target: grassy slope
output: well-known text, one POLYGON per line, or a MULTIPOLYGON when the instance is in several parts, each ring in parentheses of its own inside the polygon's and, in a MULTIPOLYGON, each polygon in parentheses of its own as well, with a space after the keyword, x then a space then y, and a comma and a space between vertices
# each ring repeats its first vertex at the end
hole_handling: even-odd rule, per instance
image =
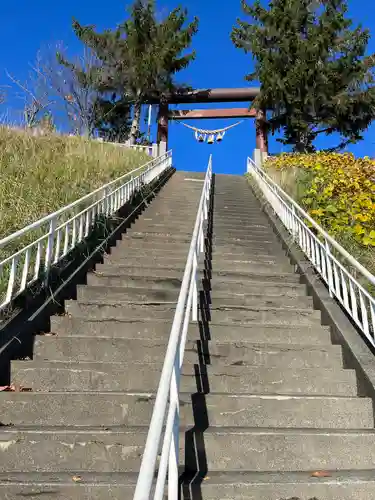
MULTIPOLYGON (((0 128, 0 239, 9 235, 48 214, 80 198, 106 183, 148 162, 150 158, 144 153, 94 141, 88 141, 81 138, 53 135, 34 137, 23 131, 0 128)), ((0 262, 47 232, 45 227, 41 230, 32 231, 24 236, 0 248, 0 262)), ((9 263, 0 268, 0 303, 3 301, 8 282, 10 267, 9 263)), ((16 283, 20 281, 24 256, 17 267, 16 283)), ((32 264, 36 257, 36 248, 34 248, 30 258, 32 264)))
POLYGON ((0 239, 77 199, 115 178, 146 163, 150 159, 143 153, 93 141, 89 141, 79 138, 54 135, 34 137, 24 132, 0 128, 0 239))

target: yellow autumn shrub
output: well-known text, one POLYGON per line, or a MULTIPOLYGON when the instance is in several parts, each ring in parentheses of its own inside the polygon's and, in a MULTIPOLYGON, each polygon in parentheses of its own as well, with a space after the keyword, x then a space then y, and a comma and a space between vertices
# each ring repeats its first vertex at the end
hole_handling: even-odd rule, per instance
POLYGON ((367 157, 361 158, 356 158, 350 153, 343 154, 318 152, 314 154, 285 154, 269 159, 266 163, 266 169, 270 170, 272 174, 294 172, 294 177, 289 177, 289 189, 294 194, 298 193, 297 200, 315 220, 333 236, 341 240, 352 240, 362 247, 367 248, 375 247, 375 161, 367 157), (292 186, 290 179, 299 185, 299 190, 292 186))

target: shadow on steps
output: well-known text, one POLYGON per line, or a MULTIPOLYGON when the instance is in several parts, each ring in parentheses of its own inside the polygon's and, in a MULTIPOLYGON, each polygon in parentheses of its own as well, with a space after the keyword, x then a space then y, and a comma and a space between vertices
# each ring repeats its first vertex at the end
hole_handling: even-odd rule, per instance
POLYGON ((88 272, 97 264, 103 261, 103 255, 109 252, 127 229, 133 224, 175 172, 173 168, 166 172, 149 187, 146 193, 139 193, 119 210, 119 212, 112 217, 99 222, 85 242, 77 247, 60 266, 54 266, 49 277, 49 287, 35 287, 26 294, 16 299, 14 306, 14 314, 0 327, 0 359, 1 363, 0 376, 0 385, 9 385, 11 381, 11 359, 33 358, 35 335, 50 331, 50 319, 52 315, 64 314, 64 301, 76 298, 77 284, 86 284, 88 272))
POLYGON ((200 318, 198 324, 201 339, 197 341, 198 347, 198 363, 194 365, 197 393, 192 395, 192 403, 194 426, 185 433, 185 466, 180 478, 180 498, 187 500, 203 500, 201 486, 208 471, 206 450, 204 438, 204 433, 209 427, 209 421, 206 397, 210 392, 210 385, 206 365, 211 363, 209 342, 211 338, 209 324, 211 319, 210 308, 211 299, 210 295, 212 270, 212 247, 215 180, 214 174, 212 184, 211 199, 205 243, 204 276, 202 280, 202 288, 199 292, 199 308, 200 318))

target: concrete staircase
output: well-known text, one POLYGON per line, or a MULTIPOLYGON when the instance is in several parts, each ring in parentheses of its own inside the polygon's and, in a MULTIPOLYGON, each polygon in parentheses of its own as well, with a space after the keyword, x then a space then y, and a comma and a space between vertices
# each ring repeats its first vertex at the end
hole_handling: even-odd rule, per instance
MULTIPOLYGON (((181 467, 184 499, 278 500, 290 498, 328 500, 370 500, 375 498, 375 437, 372 399, 358 396, 356 373, 344 368, 341 346, 332 345, 329 328, 321 326, 320 316, 291 266, 258 203, 242 177, 216 176, 212 211, 208 231, 206 262, 202 263, 199 324, 190 326, 181 385, 181 467), (313 471, 328 471, 322 477, 312 477, 313 471)), ((176 173, 122 240, 78 289, 76 301, 66 302, 66 314, 51 319, 51 335, 36 336, 34 360, 12 362, 13 381, 33 391, 1 393, 0 466, 0 499, 102 500, 132 498, 186 259, 202 187, 203 174, 176 173)))

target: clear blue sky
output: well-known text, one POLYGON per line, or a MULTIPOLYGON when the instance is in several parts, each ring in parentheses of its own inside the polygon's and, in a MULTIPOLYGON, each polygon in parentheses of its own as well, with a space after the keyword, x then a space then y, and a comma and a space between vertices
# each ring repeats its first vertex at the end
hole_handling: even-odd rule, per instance
MULTIPOLYGON (((2 0, 1 17, 0 44, 3 48, 0 55, 0 86, 9 83, 5 74, 5 69, 21 79, 27 76, 28 64, 34 61, 36 53, 41 46, 63 40, 72 54, 80 51, 80 47, 71 28, 71 20, 74 15, 82 24, 94 24, 100 29, 113 27, 124 19, 125 6, 129 3, 118 0, 109 0, 105 2, 97 0, 64 0, 64 2, 47 0, 20 0, 16 1, 2 0)), ((251 57, 234 48, 229 35, 237 17, 242 15, 239 0, 184 0, 183 5, 187 7, 191 16, 195 15, 200 18, 199 32, 194 41, 194 47, 197 52, 197 59, 179 78, 197 88, 210 87, 236 87, 247 86, 243 76, 252 70, 251 57)), ((228 132, 223 142, 213 146, 196 143, 193 133, 180 124, 173 124, 170 128, 170 145, 174 151, 176 168, 190 170, 205 170, 209 153, 213 153, 215 171, 219 173, 231 173, 240 174, 244 172, 246 157, 252 154, 255 144, 254 121, 247 120, 232 131, 228 132)), ((350 14, 354 21, 361 23, 375 33, 375 17, 371 15, 368 0, 349 0, 350 14)), ((373 126, 367 133, 364 141, 350 148, 355 154, 375 156, 375 128, 373 126)), ((188 123, 205 128, 219 128, 235 121, 207 120, 188 123)), ((167 12, 179 3, 174 0, 159 0, 158 5, 160 13, 167 12)), ((270 144, 271 151, 278 152, 282 146, 271 139, 270 144)), ((369 50, 375 53, 375 38, 370 43, 369 50)), ((11 100, 10 105, 20 104, 11 100)))

